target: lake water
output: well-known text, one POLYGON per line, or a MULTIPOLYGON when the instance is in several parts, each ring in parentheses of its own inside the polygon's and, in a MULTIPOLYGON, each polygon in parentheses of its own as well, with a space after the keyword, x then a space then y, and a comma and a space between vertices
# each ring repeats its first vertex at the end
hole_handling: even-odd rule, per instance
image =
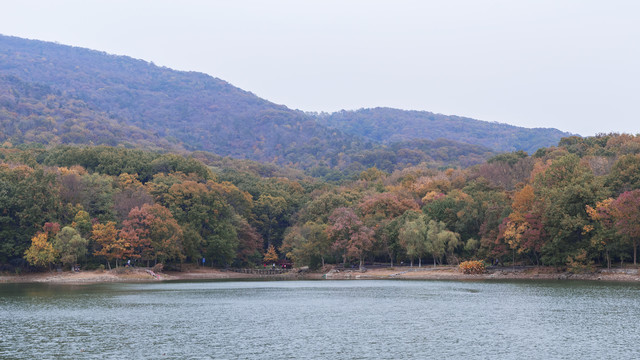
POLYGON ((640 358, 640 285, 590 282, 455 282, 443 281, 358 280, 350 281, 190 282, 169 282, 136 284, 58 285, 36 284, 0 284, 0 359, 109 359, 113 358, 140 359, 208 359, 343 359, 412 358, 575 359, 640 358))

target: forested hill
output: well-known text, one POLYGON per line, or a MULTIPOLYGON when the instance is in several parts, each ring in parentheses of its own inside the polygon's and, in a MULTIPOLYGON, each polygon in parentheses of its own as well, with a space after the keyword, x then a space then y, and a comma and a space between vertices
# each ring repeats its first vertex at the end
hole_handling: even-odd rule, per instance
POLYGON ((178 151, 183 150, 179 144, 172 143, 152 132, 126 123, 103 112, 92 110, 84 101, 73 98, 48 86, 24 82, 13 76, 0 76, 0 142, 10 146, 26 143, 35 143, 45 145, 67 144, 84 145, 102 145, 134 147, 150 150, 161 150, 178 151))
POLYGON ((120 145, 149 149, 206 151, 221 155, 291 166, 312 171, 316 175, 332 178, 332 172, 355 174, 373 166, 388 172, 422 163, 435 167, 464 167, 484 162, 498 151, 522 148, 531 152, 539 147, 556 144, 560 136, 540 136, 536 131, 473 120, 418 122, 402 114, 425 113, 384 110, 397 115, 351 118, 349 126, 332 129, 337 119, 348 114, 365 114, 366 111, 337 113, 327 117, 316 117, 269 102, 224 81, 202 73, 177 71, 125 56, 116 56, 97 51, 45 42, 0 35, 0 141, 16 145, 23 143, 58 144, 120 145), (516 146, 519 141, 526 146, 516 146))
POLYGON ((81 101, 93 109, 110 114, 132 125, 155 132, 158 136, 179 141, 188 149, 209 151, 222 155, 283 163, 294 163, 321 160, 357 146, 358 141, 320 125, 312 118, 300 112, 269 102, 218 79, 201 73, 176 71, 139 60, 86 49, 12 37, 0 36, 0 75, 12 75, 25 82, 45 85, 81 101))
POLYGON ((329 114, 314 114, 320 123, 339 130, 349 134, 360 136, 375 142, 390 143, 415 139, 427 139, 434 140, 442 138, 473 144, 481 145, 496 151, 513 151, 522 150, 532 153, 542 147, 556 146, 561 138, 573 135, 553 128, 537 128, 531 129, 493 122, 482 121, 464 117, 444 115, 423 111, 410 111, 388 108, 373 108, 354 111, 342 111, 329 114))

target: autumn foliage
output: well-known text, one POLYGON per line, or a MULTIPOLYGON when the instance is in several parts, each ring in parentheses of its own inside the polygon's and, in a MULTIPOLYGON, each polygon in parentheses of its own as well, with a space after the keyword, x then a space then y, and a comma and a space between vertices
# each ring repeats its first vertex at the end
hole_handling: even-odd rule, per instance
POLYGON ((329 218, 329 226, 327 229, 328 236, 334 241, 332 248, 342 254, 344 263, 349 258, 355 258, 359 260, 359 268, 363 267, 365 254, 373 248, 374 232, 362 222, 352 209, 346 208, 337 208, 329 218))
POLYGON ((115 222, 111 221, 104 224, 98 224, 94 225, 91 236, 95 244, 96 249, 93 254, 95 256, 104 257, 107 261, 109 269, 111 268, 110 261, 115 259, 117 268, 118 262, 132 257, 132 247, 125 237, 120 236, 115 222))
POLYGON ((265 254, 263 259, 265 263, 275 263, 279 258, 274 246, 270 245, 267 250, 265 254))
POLYGON ((112 262, 157 263, 177 268, 186 263, 226 267, 258 267, 264 258, 264 250, 304 265, 346 262, 399 264, 432 259, 435 266, 475 259, 514 264, 584 267, 636 264, 640 227, 640 136, 625 134, 601 134, 590 137, 569 136, 550 129, 524 129, 435 114, 379 108, 326 114, 309 114, 276 105, 204 74, 177 72, 140 61, 51 44, 0 36, 3 70, 0 80, 0 269, 23 267, 25 258, 31 266, 79 262, 90 267, 112 262))
POLYGON ((486 272, 486 267, 484 262, 483 261, 473 260, 468 260, 470 261, 465 261, 460 263, 459 265, 459 269, 465 274, 482 274, 486 272))
POLYGON ((424 164, 387 173, 379 168, 361 169, 353 179, 328 182, 293 169, 200 153, 184 156, 102 146, 90 147, 16 148, 7 143, 0 147, 0 265, 7 269, 26 260, 34 267, 79 263, 84 267, 119 266, 129 260, 137 266, 161 263, 167 268, 178 268, 187 263, 223 267, 252 267, 285 258, 299 266, 321 267, 325 264, 401 264, 423 266, 426 258, 434 266, 464 264, 470 259, 500 264, 549 265, 589 272, 597 266, 620 266, 637 261, 637 249, 640 238, 640 178, 633 169, 640 169, 640 136, 605 135, 596 137, 566 139, 557 147, 541 149, 531 156, 521 152, 497 155, 481 166, 464 169, 437 169, 424 164))
POLYGON ((31 265, 43 267, 53 263, 58 253, 48 241, 46 233, 39 233, 31 239, 32 243, 25 253, 25 258, 31 265))

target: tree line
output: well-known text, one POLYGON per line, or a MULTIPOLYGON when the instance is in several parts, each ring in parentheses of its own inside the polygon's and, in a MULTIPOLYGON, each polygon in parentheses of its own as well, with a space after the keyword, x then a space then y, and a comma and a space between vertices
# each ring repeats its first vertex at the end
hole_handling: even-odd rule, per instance
POLYGON ((565 137, 556 147, 544 148, 531 155, 521 152, 499 154, 483 164, 464 169, 438 169, 422 164, 388 172, 372 167, 345 181, 331 182, 280 167, 199 155, 185 156, 104 146, 90 147, 17 148, 6 145, 0 149, 0 263, 4 270, 34 267, 45 268, 51 264, 94 266, 119 266, 124 261, 172 266, 187 263, 199 263, 204 257, 211 266, 261 266, 266 256, 318 268, 330 262, 363 266, 367 262, 385 262, 394 265, 455 264, 471 258, 492 262, 588 268, 636 262, 640 227, 640 137, 623 134, 604 134, 589 138, 565 137))

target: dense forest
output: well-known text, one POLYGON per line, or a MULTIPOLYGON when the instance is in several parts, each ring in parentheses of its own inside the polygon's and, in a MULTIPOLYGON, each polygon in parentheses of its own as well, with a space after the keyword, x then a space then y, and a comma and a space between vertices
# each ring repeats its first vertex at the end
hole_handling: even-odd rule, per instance
POLYGON ((45 268, 53 264, 80 264, 85 267, 113 266, 126 260, 151 264, 159 262, 171 267, 205 258, 214 266, 260 266, 267 250, 298 265, 320 266, 324 263, 406 262, 418 266, 425 262, 456 264, 464 259, 478 259, 492 262, 562 266, 576 271, 635 261, 640 231, 640 136, 612 134, 586 138, 571 137, 562 139, 558 146, 540 149, 531 156, 521 151, 496 155, 485 163, 462 169, 436 169, 426 166, 412 166, 389 173, 373 167, 361 172, 356 179, 332 183, 308 176, 297 170, 198 153, 187 156, 109 146, 72 146, 36 147, 3 145, 0 151, 0 261, 3 270, 45 268))
POLYGON ((83 144, 134 147, 152 150, 167 150, 178 151, 182 149, 180 145, 172 143, 148 130, 143 130, 133 125, 129 125, 105 113, 92 110, 85 102, 68 96, 47 86, 24 82, 13 76, 0 76, 0 142, 6 142, 17 145, 28 143, 35 143, 45 145, 70 144, 83 144))
POLYGON ((176 71, 139 60, 50 43, 0 36, 0 270, 18 271, 79 264, 87 268, 118 266, 124 261, 177 267, 207 259, 208 266, 259 266, 267 257, 317 268, 326 263, 363 264, 367 262, 455 264, 468 258, 491 262, 550 265, 581 269, 635 261, 640 233, 640 136, 613 134, 581 138, 550 129, 527 129, 457 117, 389 109, 373 109, 327 114, 308 114, 271 103, 206 74, 176 71))
POLYGON ((207 151, 223 156, 260 161, 304 169, 327 180, 355 176, 373 165, 388 172, 425 163, 432 167, 465 167, 481 163, 499 152, 516 150, 535 151, 538 147, 555 145, 563 134, 558 131, 522 128, 470 119, 388 109, 336 113, 328 117, 312 115, 269 102, 219 79, 201 73, 176 71, 144 61, 75 47, 0 35, 0 141, 17 145, 33 142, 56 145, 60 144, 119 145, 150 150, 181 151, 207 151), (347 114, 352 114, 347 126, 337 126, 347 114))

